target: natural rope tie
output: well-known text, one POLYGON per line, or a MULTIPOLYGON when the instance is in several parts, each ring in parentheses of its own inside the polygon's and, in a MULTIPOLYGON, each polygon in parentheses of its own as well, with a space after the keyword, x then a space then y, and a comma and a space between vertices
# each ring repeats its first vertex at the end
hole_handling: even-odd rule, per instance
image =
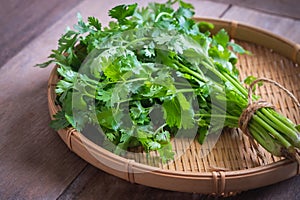
MULTIPOLYGON (((300 104, 296 97, 288 90, 277 82, 273 80, 266 78, 259 78, 251 83, 248 89, 248 104, 247 108, 243 111, 239 119, 239 127, 242 131, 245 134, 249 137, 250 141, 250 142, 255 149, 258 154, 258 155, 263 161, 263 157, 258 148, 257 144, 255 143, 253 138, 250 132, 249 133, 248 125, 253 116, 258 109, 267 107, 275 109, 275 107, 271 104, 265 101, 261 100, 253 102, 252 97, 253 86, 259 82, 267 82, 272 84, 276 86, 286 92, 288 96, 292 98, 296 105, 300 108, 300 104)), ((300 167, 300 161, 298 158, 297 160, 300 167)))
POLYGON ((251 105, 252 103, 252 89, 256 83, 257 84, 259 82, 267 82, 273 84, 287 93, 288 96, 292 98, 292 99, 299 108, 300 108, 300 104, 298 100, 292 93, 293 92, 291 92, 283 86, 277 82, 273 80, 266 78, 261 78, 257 79, 250 84, 248 91, 248 101, 249 103, 247 104, 251 105))

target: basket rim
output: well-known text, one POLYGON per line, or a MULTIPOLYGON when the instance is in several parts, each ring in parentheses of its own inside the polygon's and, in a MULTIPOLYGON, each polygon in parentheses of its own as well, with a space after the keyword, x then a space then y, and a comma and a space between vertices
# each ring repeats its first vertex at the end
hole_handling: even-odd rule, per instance
MULTIPOLYGON (((269 185, 290 178, 299 174, 299 163, 286 159, 268 164, 246 169, 228 171, 196 172, 190 172, 170 170, 151 166, 130 160, 115 154, 97 145, 91 141, 82 134, 72 128, 66 128, 59 131, 59 135, 72 151, 88 162, 105 171, 128 181, 159 188, 185 192, 192 192, 222 194, 232 192, 236 192, 256 188, 253 184, 248 187, 235 185, 235 188, 229 186, 231 181, 234 184, 239 179, 243 178, 242 182, 246 183, 255 178, 262 175, 270 179, 268 182, 260 183, 259 187, 269 185), (203 185, 210 184, 211 189, 205 191, 199 190, 195 191, 195 187, 191 190, 185 189, 179 190, 171 186, 166 187, 154 185, 150 178, 162 177, 163 180, 169 180, 170 178, 175 181, 190 180, 203 180, 203 185), (122 166, 127 165, 127 171, 119 174, 104 167, 97 162, 93 162, 88 158, 86 153, 80 151, 84 151, 83 147, 72 148, 72 146, 81 144, 82 146, 87 145, 104 159, 108 159, 113 163, 122 166), (144 181, 136 174, 132 177, 134 173, 146 173, 151 177, 144 181), (284 175, 272 177, 274 173, 278 174, 286 171, 290 170, 284 175), (81 142, 85 140, 85 145, 81 142), (224 181, 224 187, 222 186, 224 181), (226 188, 225 186, 226 179, 226 188)), ((195 21, 205 21, 213 23, 216 31, 225 27, 232 38, 254 43, 269 48, 293 61, 295 63, 300 64, 300 45, 280 36, 260 28, 233 21, 220 19, 210 18, 195 17, 195 21), (284 51, 278 51, 277 46, 285 46, 284 51), (258 37, 253 37, 253 34, 258 34, 258 37), (276 40, 276 44, 272 43, 276 40)), ((60 108, 55 103, 55 94, 54 90, 58 79, 55 65, 50 75, 48 82, 48 105, 51 118, 60 108)))

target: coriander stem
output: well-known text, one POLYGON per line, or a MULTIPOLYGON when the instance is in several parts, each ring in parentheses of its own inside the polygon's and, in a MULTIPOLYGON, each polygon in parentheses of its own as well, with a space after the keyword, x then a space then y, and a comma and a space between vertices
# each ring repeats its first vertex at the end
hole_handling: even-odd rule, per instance
POLYGON ((255 120, 256 121, 268 131, 279 141, 280 141, 282 145, 288 149, 292 146, 288 141, 275 130, 268 124, 266 122, 256 115, 253 115, 252 120, 255 120))
POLYGON ((257 128, 259 127, 252 125, 249 126, 250 130, 250 131, 255 140, 261 145, 268 151, 272 154, 276 156, 282 156, 281 149, 283 148, 285 148, 281 145, 276 141, 270 135, 266 134, 262 134, 262 132, 258 129, 257 128))
POLYGON ((184 65, 177 61, 173 61, 182 68, 185 72, 190 74, 191 75, 192 75, 196 78, 201 82, 207 82, 207 78, 206 80, 205 78, 200 76, 199 74, 194 71, 190 69, 184 65))
POLYGON ((142 37, 144 38, 140 38, 133 40, 124 46, 124 49, 126 49, 130 46, 141 41, 144 41, 152 39, 153 38, 146 37, 142 37))
POLYGON ((235 86, 238 91, 244 95, 246 96, 244 97, 248 97, 248 93, 246 89, 243 87, 241 85, 236 79, 232 78, 229 74, 225 73, 224 74, 228 81, 229 81, 235 86))
POLYGON ((267 109, 270 113, 271 114, 275 116, 284 124, 294 131, 299 134, 297 129, 295 127, 293 123, 283 116, 282 116, 273 109, 267 109))
POLYGON ((155 132, 154 131, 154 135, 155 135, 166 126, 168 125, 165 123, 164 124, 157 128, 155 132))
MULTIPOLYGON (((291 140, 289 141, 291 141, 296 144, 300 142, 297 133, 296 133, 288 127, 284 125, 284 124, 271 114, 265 109, 261 109, 261 111, 264 115, 265 116, 269 118, 277 128, 278 130, 279 128, 281 132, 291 140)), ((299 147, 299 144, 298 145, 299 147)))
POLYGON ((172 14, 166 12, 163 12, 159 13, 155 19, 155 23, 158 22, 158 21, 161 17, 165 15, 171 17, 173 17, 172 14))
POLYGON ((184 93, 195 92, 195 90, 191 88, 192 89, 178 89, 177 88, 176 93, 184 93))
POLYGON ((235 120, 237 120, 238 122, 239 118, 238 117, 225 115, 217 114, 207 114, 197 113, 199 114, 195 114, 195 116, 209 117, 224 118, 235 120))

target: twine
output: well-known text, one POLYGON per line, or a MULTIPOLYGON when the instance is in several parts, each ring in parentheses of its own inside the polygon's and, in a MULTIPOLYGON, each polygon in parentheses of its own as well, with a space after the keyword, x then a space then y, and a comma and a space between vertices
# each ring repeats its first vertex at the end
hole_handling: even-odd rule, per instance
POLYGON ((72 138, 74 134, 76 131, 76 129, 72 128, 71 128, 67 130, 66 135, 66 143, 68 147, 71 151, 73 151, 72 140, 72 138))
POLYGON ((125 165, 125 167, 127 174, 127 181, 129 181, 131 183, 135 183, 135 179, 134 174, 133 165, 135 161, 131 159, 128 159, 125 165))
POLYGON ((256 83, 257 84, 259 82, 267 82, 273 84, 287 93, 288 96, 291 97, 298 107, 300 108, 300 104, 297 98, 287 89, 283 86, 277 82, 273 80, 266 78, 261 78, 257 79, 250 84, 248 91, 248 101, 249 103, 247 104, 252 104, 252 89, 256 83))
POLYGON ((212 174, 213 179, 212 177, 213 193, 213 195, 221 196, 225 196, 226 182, 226 177, 225 172, 221 171, 215 172, 217 171, 213 171, 212 174))
MULTIPOLYGON (((262 100, 253 102, 252 97, 252 93, 254 85, 261 81, 270 83, 276 86, 286 92, 288 96, 292 98, 296 105, 300 108, 300 104, 296 97, 288 90, 283 86, 277 82, 273 80, 266 78, 259 78, 251 83, 248 89, 248 104, 247 108, 243 111, 239 119, 238 125, 242 132, 248 136, 250 140, 250 142, 258 154, 258 155, 263 161, 263 156, 259 150, 258 147, 257 143, 255 143, 254 139, 249 131, 248 126, 249 123, 256 111, 261 108, 265 108, 267 107, 275 109, 275 107, 271 104, 267 102, 262 100)), ((299 155, 294 157, 297 161, 300 169, 300 160, 299 155)))

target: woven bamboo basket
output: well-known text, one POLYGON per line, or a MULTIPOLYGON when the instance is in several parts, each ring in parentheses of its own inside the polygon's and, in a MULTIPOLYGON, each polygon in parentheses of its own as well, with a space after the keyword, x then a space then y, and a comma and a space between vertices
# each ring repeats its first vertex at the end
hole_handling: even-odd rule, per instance
MULTIPOLYGON (((116 155, 105 149, 81 133, 72 128, 68 128, 57 131, 59 135, 71 150, 86 161, 100 169, 130 182, 157 188, 176 191, 221 195, 232 195, 238 192, 273 184, 292 177, 299 174, 299 165, 296 161, 275 157, 259 147, 259 151, 264 157, 260 158, 246 136, 237 129, 233 131, 223 131, 217 143, 209 153, 196 141, 188 143, 177 141, 173 144, 175 152, 182 152, 174 161, 164 164, 154 159, 150 160, 142 153, 132 153, 123 157, 116 155)), ((300 86, 299 82, 300 74, 300 46, 280 37, 260 29, 232 21, 204 18, 196 18, 196 20, 212 22, 215 26, 214 33, 223 27, 236 42, 252 52, 252 55, 245 55, 239 56, 239 61, 237 65, 241 72, 240 77, 241 81, 249 75, 270 78, 282 84, 299 99, 300 95, 300 86)), ((280 112, 295 122, 300 124, 300 114, 299 110, 284 92, 273 86, 267 84, 256 91, 262 98, 274 104, 280 112)), ((55 67, 50 76, 48 84, 48 96, 49 108, 51 117, 60 109, 55 100, 56 96, 54 92, 58 78, 55 67)))

